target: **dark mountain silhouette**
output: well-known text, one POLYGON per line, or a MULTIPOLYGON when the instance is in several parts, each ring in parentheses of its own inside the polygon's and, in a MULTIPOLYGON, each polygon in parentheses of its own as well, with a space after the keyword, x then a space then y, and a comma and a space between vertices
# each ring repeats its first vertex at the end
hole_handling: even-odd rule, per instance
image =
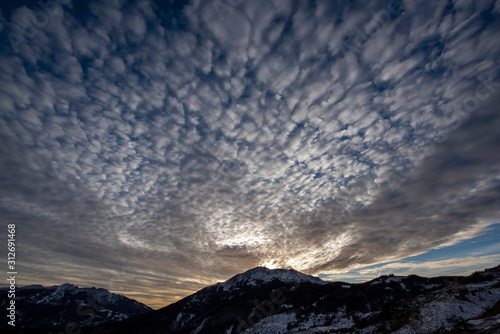
MULTIPOLYGON (((66 333, 77 333, 84 327, 94 326, 112 322, 120 321, 139 314, 143 314, 153 309, 137 301, 112 293, 105 289, 87 288, 82 288, 69 284, 64 284, 59 286, 45 287, 41 285, 34 285, 17 288, 15 293, 16 319, 14 329, 4 320, 0 326, 0 332, 9 331, 17 333, 66 333), (37 330, 27 330, 31 328, 37 330)), ((4 311, 8 306, 10 301, 7 297, 7 288, 2 288, 0 294, 3 298, 1 304, 4 311)))
MULTIPOLYGON (((84 323, 75 321, 78 327, 69 333, 94 334, 194 334, 239 333, 252 334, 297 333, 500 333, 500 265, 465 277, 457 276, 425 278, 414 275, 406 276, 385 275, 365 283, 326 282, 294 270, 255 268, 234 277, 224 282, 209 286, 175 303, 154 311, 137 302, 101 289, 91 289, 95 300, 112 295, 113 302, 92 319, 92 323, 84 323)), ((53 329, 71 318, 63 309, 73 310, 84 296, 72 292, 85 289, 70 287, 38 288, 37 294, 25 292, 28 299, 42 301, 47 305, 57 304, 58 309, 46 308, 45 312, 38 315, 31 313, 28 322, 33 329, 19 329, 5 333, 49 333, 46 329, 49 323, 54 324, 53 329)), ((59 332, 68 333, 67 328, 60 327, 59 332)))
POLYGON ((428 278, 411 275, 407 277, 385 276, 360 284, 352 284, 341 282, 328 282, 291 270, 255 268, 221 283, 210 286, 173 304, 130 320, 90 329, 84 333, 98 334, 131 333, 139 334, 224 333, 266 334, 271 333, 433 333, 448 330, 458 332, 474 326, 486 326, 487 330, 499 325, 500 266, 464 277, 440 277, 428 278))

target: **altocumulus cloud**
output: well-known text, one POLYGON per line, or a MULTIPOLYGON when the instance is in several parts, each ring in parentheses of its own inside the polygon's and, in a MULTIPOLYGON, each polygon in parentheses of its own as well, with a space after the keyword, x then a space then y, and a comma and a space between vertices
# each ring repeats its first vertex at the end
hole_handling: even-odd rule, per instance
POLYGON ((256 265, 292 267, 311 273, 333 273, 366 265, 396 260, 479 235, 499 217, 499 121, 498 112, 500 44, 495 43, 499 28, 499 1, 381 1, 340 3, 328 1, 107 1, 77 2, 68 0, 51 2, 45 15, 40 5, 2 7, 0 69, 0 206, 2 222, 18 222, 19 268, 25 282, 71 283, 109 287, 158 306, 171 302, 203 286, 256 265))

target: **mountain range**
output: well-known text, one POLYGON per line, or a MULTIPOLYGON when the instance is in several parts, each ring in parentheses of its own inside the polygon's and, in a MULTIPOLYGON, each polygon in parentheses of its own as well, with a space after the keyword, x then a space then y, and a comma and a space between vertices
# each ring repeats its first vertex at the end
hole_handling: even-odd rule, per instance
MULTIPOLYGON (((333 333, 500 333, 500 265, 468 276, 450 276, 427 278, 414 275, 406 276, 385 275, 364 283, 327 282, 294 270, 255 268, 235 276, 224 282, 209 286, 177 302, 157 310, 150 310, 144 305, 132 300, 112 294, 102 289, 93 289, 102 293, 94 298, 108 301, 110 295, 121 302, 113 302, 100 311, 100 318, 93 319, 92 323, 78 323, 80 334, 161 334, 197 334, 234 333, 255 334, 302 333, 306 334, 333 333)), ((74 305, 77 299, 65 299, 55 292, 67 289, 78 292, 74 286, 64 285, 60 287, 40 288, 37 294, 32 293, 31 300, 38 300, 37 305, 54 303, 74 305), (44 295, 40 289, 51 290, 44 295)), ((46 320, 51 319, 54 328, 68 320, 46 310, 46 320)), ((32 328, 45 323, 32 314, 30 320, 22 324, 32 328)), ((15 333, 39 333, 43 332, 19 330, 15 333)), ((26 293, 33 289, 24 287, 26 293)), ((83 295, 77 301, 84 301, 83 295)))
MULTIPOLYGON (((110 322, 116 322, 153 310, 146 305, 118 294, 111 293, 106 289, 86 288, 80 288, 71 284, 64 284, 59 286, 44 287, 40 285, 31 285, 17 288, 15 292, 16 320, 16 325, 14 329, 3 320, 0 324, 0 332, 27 333, 79 333, 82 328, 100 325, 110 322)), ((8 288, 1 288, 0 292, 2 309, 9 307, 8 288)))

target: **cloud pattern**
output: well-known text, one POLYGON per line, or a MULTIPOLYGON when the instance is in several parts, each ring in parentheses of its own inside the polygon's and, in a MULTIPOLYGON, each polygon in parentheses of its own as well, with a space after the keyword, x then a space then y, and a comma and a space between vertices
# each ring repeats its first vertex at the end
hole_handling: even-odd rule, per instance
POLYGON ((291 267, 310 273, 332 273, 382 262, 394 261, 479 235, 498 219, 499 203, 499 73, 500 46, 495 41, 499 29, 500 1, 381 1, 344 3, 332 1, 122 1, 88 2, 50 0, 31 7, 2 8, 0 15, 1 50, 0 57, 0 206, 2 221, 18 222, 20 267, 27 282, 70 282, 116 288, 158 306, 175 300, 199 288, 256 265, 291 267), (109 286, 109 277, 124 276, 119 287, 109 286), (157 295, 138 295, 136 285, 157 295))

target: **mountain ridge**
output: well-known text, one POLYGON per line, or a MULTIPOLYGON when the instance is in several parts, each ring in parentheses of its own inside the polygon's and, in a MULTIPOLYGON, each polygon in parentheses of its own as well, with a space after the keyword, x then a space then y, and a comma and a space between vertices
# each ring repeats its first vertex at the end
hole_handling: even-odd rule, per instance
MULTIPOLYGON (((255 268, 232 277, 226 281, 209 286, 173 304, 134 319, 93 329, 85 333, 93 334, 142 333, 154 334, 221 333, 233 334, 302 333, 401 333, 430 333, 451 330, 457 327, 477 326, 481 316, 494 309, 500 299, 500 265, 468 276, 444 276, 427 278, 415 275, 403 276, 381 276, 365 283, 328 282, 305 279, 308 275, 300 273, 301 283, 290 280, 282 282, 279 278, 293 277, 296 271, 255 268), (423 320, 424 315, 429 323, 423 320)), ((483 323, 495 327, 497 314, 483 323)))
MULTIPOLYGON (((455 276, 423 277, 415 275, 404 276, 384 275, 364 283, 328 282, 292 269, 272 269, 257 267, 236 275, 223 282, 208 286, 193 294, 160 309, 127 316, 118 321, 96 323, 78 328, 81 334, 211 334, 215 333, 236 334, 301 333, 305 334, 336 333, 362 333, 366 334, 387 333, 475 333, 500 331, 500 265, 465 276, 455 276)), ((92 288, 79 288, 69 283, 59 286, 49 287, 54 301, 63 303, 65 294, 77 291, 98 294, 108 290, 92 288)), ((48 333, 42 330, 20 331, 8 331, 5 333, 48 333)), ((25 291, 36 291, 40 286, 35 285, 25 287, 25 291)))
MULTIPOLYGON (((15 292, 16 318, 16 328, 34 328, 46 333, 50 330, 57 332, 58 328, 64 330, 68 326, 80 329, 86 327, 94 326, 115 321, 120 321, 136 315, 146 313, 152 310, 150 307, 137 301, 118 294, 112 293, 105 289, 92 287, 88 288, 81 288, 69 283, 45 287, 38 284, 17 287, 15 292)), ((0 302, 2 306, 6 308, 9 302, 7 295, 8 288, 0 288, 0 294, 5 297, 0 302)), ((0 330, 13 330, 9 332, 18 331, 4 322, 0 326, 0 330)))

